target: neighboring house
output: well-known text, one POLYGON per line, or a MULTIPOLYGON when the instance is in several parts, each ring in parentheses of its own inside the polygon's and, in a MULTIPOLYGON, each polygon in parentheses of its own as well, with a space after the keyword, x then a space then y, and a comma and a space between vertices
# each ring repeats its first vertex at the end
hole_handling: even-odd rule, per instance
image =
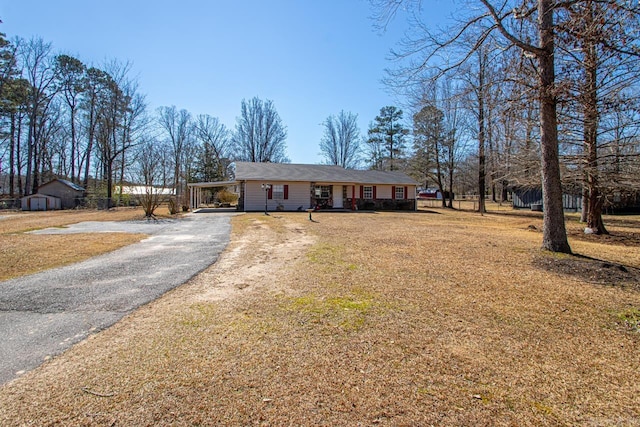
MULTIPOLYGON (((518 209, 527 208, 525 209, 539 210, 543 210, 543 200, 542 189, 538 187, 516 187, 512 189, 512 202, 513 208, 518 209)), ((582 210, 582 198, 581 194, 572 194, 568 192, 564 192, 562 196, 563 202, 563 209, 567 212, 576 212, 582 210)))
MULTIPOLYGON (((175 194, 172 188, 157 186, 131 185, 122 185, 122 194, 132 196, 140 196, 150 194, 156 194, 164 196, 171 196, 175 194)), ((120 186, 114 186, 114 194, 120 194, 120 186)))
POLYGON ((417 197, 419 199, 431 199, 442 200, 443 198, 442 194, 439 189, 432 188, 428 188, 419 191, 417 197))
MULTIPOLYGON (((603 207, 603 213, 609 214, 640 213, 640 192, 632 190, 623 191, 617 190, 606 195, 603 207)), ((512 189, 512 196, 513 208, 523 208, 535 210, 543 210, 542 193, 541 187, 516 187, 512 189)), ((565 186, 563 194, 563 208, 565 212, 582 212, 582 197, 580 187, 566 188, 565 186)))
POLYGON ((330 165, 312 165, 277 163, 261 163, 235 162, 234 181, 189 184, 192 208, 199 208, 202 188, 238 185, 239 189, 238 211, 277 211, 293 211, 307 209, 391 210, 416 210, 416 182, 404 173, 395 171, 352 170, 330 165))
POLYGON ((636 190, 629 190, 625 191, 617 190, 609 197, 608 197, 604 207, 604 212, 608 214, 636 214, 640 213, 640 191, 636 190))
POLYGON ((42 185, 38 189, 37 193, 40 194, 56 197, 60 199, 62 209, 70 209, 75 208, 80 205, 83 199, 85 190, 83 187, 69 181, 62 179, 54 179, 42 185))

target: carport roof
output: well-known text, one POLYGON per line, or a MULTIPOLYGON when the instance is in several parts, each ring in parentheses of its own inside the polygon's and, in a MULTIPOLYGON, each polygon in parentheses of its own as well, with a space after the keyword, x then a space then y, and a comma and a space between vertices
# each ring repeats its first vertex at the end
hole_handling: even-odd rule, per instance
POLYGON ((237 184, 239 182, 237 181, 219 181, 217 182, 207 182, 187 183, 188 187, 199 187, 204 188, 219 187, 223 187, 237 184))

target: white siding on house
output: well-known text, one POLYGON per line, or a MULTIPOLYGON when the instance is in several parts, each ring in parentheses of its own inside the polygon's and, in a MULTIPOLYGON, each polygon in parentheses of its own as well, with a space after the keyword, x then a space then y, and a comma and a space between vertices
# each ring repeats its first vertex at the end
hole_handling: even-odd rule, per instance
MULTIPOLYGON (((274 181, 269 183, 273 185, 288 185, 288 199, 268 199, 267 202, 268 211, 276 211, 279 204, 282 205, 284 211, 296 211, 301 206, 303 210, 310 208, 310 182, 280 182, 274 181)), ((261 187, 262 182, 252 181, 245 182, 244 205, 244 211, 264 211, 265 207, 265 191, 261 187)))
POLYGON ((392 199, 392 186, 388 185, 377 185, 376 188, 376 198, 379 199, 392 199))
MULTIPOLYGON (((415 199, 416 189, 416 185, 401 185, 395 186, 391 185, 367 184, 362 185, 355 185, 356 194, 356 198, 360 198, 361 187, 376 187, 376 199, 392 199, 396 198, 393 192, 394 187, 399 187, 406 188, 406 193, 404 199, 415 199)), ((351 197, 351 186, 348 186, 347 197, 351 197)))

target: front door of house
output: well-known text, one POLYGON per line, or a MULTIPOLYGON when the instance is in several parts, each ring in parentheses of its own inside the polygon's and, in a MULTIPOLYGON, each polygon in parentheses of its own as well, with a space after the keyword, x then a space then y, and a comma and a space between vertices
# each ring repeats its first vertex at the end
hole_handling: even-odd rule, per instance
POLYGON ((337 208, 342 209, 343 207, 343 186, 339 185, 334 185, 333 188, 333 208, 337 208))

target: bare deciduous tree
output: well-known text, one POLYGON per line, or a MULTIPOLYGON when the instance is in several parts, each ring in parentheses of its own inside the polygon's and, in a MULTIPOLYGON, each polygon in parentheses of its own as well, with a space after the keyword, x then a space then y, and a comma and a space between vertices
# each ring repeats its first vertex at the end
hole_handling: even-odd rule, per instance
POLYGON ((34 38, 28 41, 21 41, 19 48, 21 60, 27 80, 30 86, 27 106, 28 126, 27 169, 26 173, 25 194, 35 193, 39 186, 42 163, 43 139, 48 111, 55 94, 56 66, 51 56, 52 45, 39 38, 34 38))
POLYGON ((135 169, 137 181, 143 185, 143 193, 139 196, 139 200, 147 218, 155 218, 154 212, 160 204, 166 201, 166 188, 161 184, 164 173, 163 167, 164 165, 163 160, 165 148, 168 148, 158 141, 147 140, 140 145, 136 156, 135 169))
MULTIPOLYGON (((405 76, 418 75, 432 67, 431 63, 441 54, 452 54, 457 58, 447 69, 455 68, 465 63, 484 43, 492 34, 497 33, 509 44, 518 48, 536 60, 538 69, 538 95, 540 110, 541 168, 544 210, 542 247, 550 251, 570 253, 571 249, 567 239, 562 202, 562 190, 559 161, 556 86, 555 88, 555 29, 554 14, 559 5, 551 0, 538 0, 535 8, 522 9, 522 4, 508 1, 496 6, 488 0, 481 0, 485 13, 480 13, 470 16, 456 29, 448 29, 440 34, 433 34, 424 26, 417 26, 421 33, 398 58, 406 58, 417 53, 422 55, 418 61, 408 65, 405 76), (530 34, 520 37, 523 33, 519 30, 525 22, 536 31, 536 40, 529 40, 530 34), (470 37, 473 41, 470 46, 460 48, 470 37), (536 19, 530 19, 534 15, 536 19)), ((386 18, 393 17, 397 8, 404 4, 420 7, 420 1, 388 0, 382 4, 381 15, 386 18)))
POLYGON ((146 106, 143 96, 137 92, 137 83, 128 78, 130 64, 115 61, 107 65, 108 72, 104 74, 104 85, 101 92, 97 123, 96 140, 103 172, 103 179, 106 184, 107 209, 112 207, 112 202, 114 179, 118 179, 115 172, 119 171, 120 184, 122 184, 127 151, 138 143, 139 132, 145 124, 144 117, 146 106))
POLYGON ((640 40, 637 35, 640 28, 640 6, 636 3, 624 3, 609 1, 586 0, 567 5, 565 11, 566 16, 561 24, 559 37, 563 47, 561 61, 571 77, 564 85, 570 88, 564 96, 570 109, 567 113, 568 127, 583 140, 574 142, 582 144, 581 165, 583 189, 583 219, 586 223, 585 233, 608 234, 602 218, 602 212, 608 194, 621 189, 606 175, 607 147, 610 142, 606 136, 608 132, 602 126, 603 120, 624 110, 638 108, 638 98, 633 87, 639 75, 640 40))
POLYGON ((360 141, 360 130, 357 123, 358 114, 342 111, 336 116, 332 115, 326 118, 322 124, 324 127, 324 133, 320 143, 320 150, 326 161, 329 164, 341 166, 345 168, 355 168, 359 163, 358 157, 360 141))
POLYGON ((65 101, 69 111, 70 144, 69 151, 70 156, 69 165, 69 176, 72 181, 77 181, 76 171, 77 165, 77 147, 78 147, 76 126, 78 105, 83 92, 86 90, 85 67, 81 61, 68 55, 58 55, 56 59, 58 83, 61 93, 65 101))
POLYGON ((230 152, 230 133, 226 126, 220 122, 218 118, 207 115, 199 115, 194 126, 194 136, 198 142, 197 165, 197 179, 203 181, 220 181, 226 179, 226 171, 229 164, 230 152))
POLYGON ((174 165, 174 181, 173 183, 176 197, 180 199, 182 192, 184 180, 182 176, 184 160, 185 149, 192 132, 191 114, 185 109, 179 110, 174 106, 170 107, 160 107, 158 110, 158 122, 172 148, 173 161, 174 165))
POLYGON ((263 101, 255 97, 248 101, 243 99, 241 103, 241 115, 237 119, 235 131, 232 136, 232 142, 234 149, 233 156, 234 160, 253 162, 262 162, 285 163, 290 161, 286 155, 286 145, 287 131, 280 118, 271 100, 263 101))
MULTIPOLYGON (((446 133, 444 127, 444 113, 434 105, 433 100, 413 115, 413 131, 414 141, 413 145, 414 153, 411 163, 412 174, 426 184, 430 180, 436 183, 443 197, 445 193, 444 182, 444 167, 443 154, 446 137, 446 133)), ((442 207, 447 206, 444 196, 442 199, 442 207)))

